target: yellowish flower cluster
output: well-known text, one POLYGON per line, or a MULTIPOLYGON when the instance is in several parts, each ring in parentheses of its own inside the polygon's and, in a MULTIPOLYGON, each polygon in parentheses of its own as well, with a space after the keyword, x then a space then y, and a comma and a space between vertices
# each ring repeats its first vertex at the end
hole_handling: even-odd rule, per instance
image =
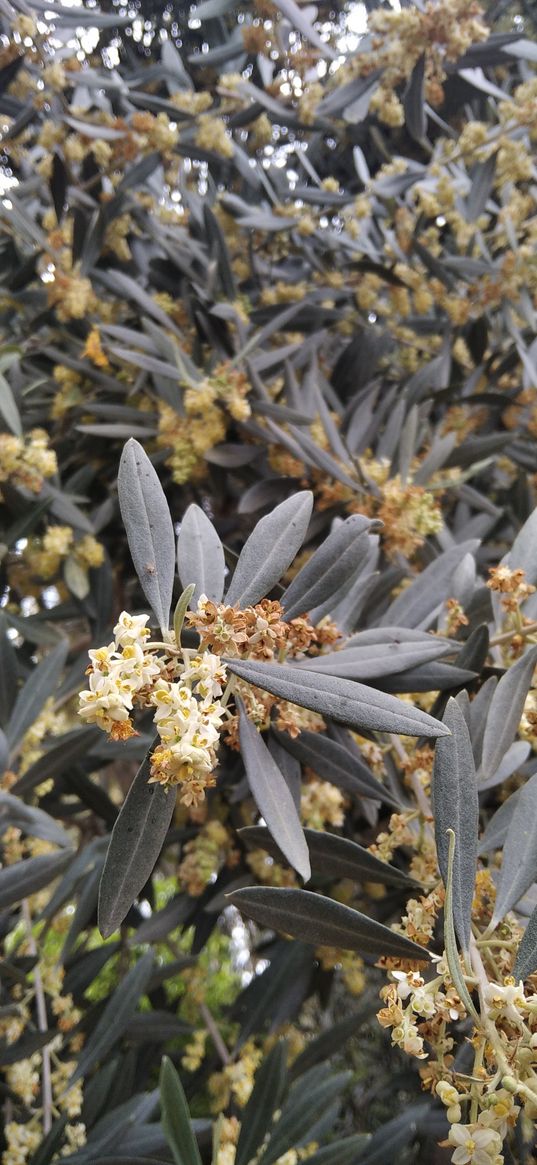
POLYGON ((369 15, 369 25, 373 38, 370 52, 358 55, 355 68, 359 75, 368 75, 376 68, 382 68, 383 72, 380 86, 373 98, 373 107, 382 121, 391 126, 403 125, 404 115, 395 90, 409 78, 420 56, 425 52, 425 89, 427 100, 433 105, 442 104, 446 62, 458 60, 472 44, 487 38, 490 32, 481 19, 482 9, 474 0, 429 0, 422 8, 378 9, 369 15))
POLYGON ((244 422, 250 415, 250 406, 247 399, 249 385, 246 375, 221 363, 208 378, 186 390, 183 398, 184 416, 180 416, 172 407, 162 402, 158 405, 159 417, 157 446, 172 450, 165 463, 171 468, 173 480, 178 484, 199 477, 205 471, 204 454, 225 438, 230 419, 244 422))
POLYGON ((58 575, 63 561, 70 557, 85 571, 90 568, 98 568, 104 560, 104 547, 93 535, 88 534, 76 540, 74 531, 70 526, 53 525, 48 528, 42 539, 31 539, 23 552, 23 559, 30 568, 34 576, 47 581, 58 575))
POLYGON ((35 429, 24 437, 20 437, 6 433, 0 433, 0 485, 4 482, 8 482, 12 485, 29 489, 33 493, 38 494, 42 487, 44 479, 52 477, 58 470, 56 454, 49 446, 49 437, 45 430, 35 429))
POLYGON ((184 845, 184 855, 178 869, 178 877, 180 884, 190 896, 195 897, 201 895, 206 887, 217 875, 224 865, 231 867, 237 863, 239 855, 233 844, 233 837, 229 830, 218 820, 210 820, 202 828, 196 837, 184 845))
POLYGON ((363 960, 353 952, 327 947, 318 947, 315 953, 323 970, 336 970, 341 973, 341 977, 350 994, 357 996, 362 994, 366 985, 363 960))
POLYGON ((115 739, 126 739, 136 733, 130 715, 135 705, 155 708, 154 719, 161 742, 152 754, 150 781, 169 786, 181 785, 181 800, 187 805, 197 805, 204 797, 204 790, 214 784, 213 770, 216 764, 216 750, 225 710, 218 700, 225 682, 225 669, 218 656, 205 652, 192 658, 185 651, 182 665, 177 664, 178 648, 171 643, 149 644, 148 615, 132 616, 123 611, 114 630, 114 641, 107 646, 90 651, 89 690, 79 694, 79 714, 86 723, 96 724, 115 739))
POLYGON ((224 122, 221 118, 210 113, 202 113, 197 120, 196 145, 203 149, 213 152, 225 159, 233 158, 234 146, 231 136, 227 130, 224 122))
POLYGON ((223 1067, 222 1071, 213 1074, 209 1079, 209 1091, 211 1098, 211 1108, 213 1112, 219 1112, 227 1108, 232 1098, 242 1109, 248 1101, 254 1085, 255 1074, 263 1058, 262 1050, 256 1046, 255 1042, 252 1038, 244 1043, 236 1059, 223 1067))

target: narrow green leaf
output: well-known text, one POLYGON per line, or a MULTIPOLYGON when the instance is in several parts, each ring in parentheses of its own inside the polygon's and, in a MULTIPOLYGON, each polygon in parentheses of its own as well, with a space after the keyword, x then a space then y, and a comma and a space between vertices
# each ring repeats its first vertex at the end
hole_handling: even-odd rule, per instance
POLYGON ((70 847, 72 843, 71 837, 50 815, 40 808, 28 806, 18 797, 6 792, 0 791, 0 828, 4 824, 13 825, 25 833, 63 847, 70 847))
POLYGON ((242 1115, 240 1136, 238 1141, 234 1165, 246 1165, 254 1159, 270 1126, 274 1113, 280 1106, 285 1087, 287 1075, 286 1063, 287 1057, 287 1044, 285 1040, 279 1040, 262 1062, 255 1076, 254 1087, 242 1115))
POLYGON ((526 892, 537 877, 537 773, 519 790, 514 812, 511 819, 503 849, 503 858, 497 888, 495 907, 491 926, 496 926, 526 892))
POLYGON ((530 917, 520 944, 514 969, 513 970, 513 975, 516 980, 524 980, 537 969, 537 906, 530 917))
POLYGON ((46 854, 17 862, 0 870, 0 910, 4 910, 19 902, 24 898, 32 895, 51 883, 66 867, 73 856, 73 850, 63 849, 60 853, 46 854))
POLYGON ((19 692, 6 731, 6 735, 11 748, 15 749, 38 716, 46 702, 54 692, 64 666, 69 650, 68 640, 61 640, 33 670, 23 687, 19 692))
POLYGON ((118 927, 126 916, 133 902, 151 874, 159 855, 173 815, 176 799, 174 790, 166 790, 158 783, 149 783, 151 757, 148 753, 137 773, 113 829, 100 884, 98 914, 98 926, 103 937, 108 938, 118 927))
POLYGON ((261 1157, 262 1165, 272 1165, 290 1149, 296 1147, 305 1142, 322 1114, 331 1104, 335 1098, 340 1096, 353 1075, 349 1072, 342 1072, 329 1077, 310 1087, 303 1087, 303 1080, 299 1081, 294 1087, 275 1126, 267 1147, 261 1157))
POLYGON ((512 666, 503 675, 494 692, 489 708, 484 735, 481 768, 485 781, 496 772, 505 754, 515 738, 537 660, 537 645, 532 647, 512 666))
MULTIPOLYGON (((304 835, 307 843, 312 870, 328 877, 347 878, 359 881, 372 881, 384 884, 392 884, 407 888, 417 885, 403 872, 376 857, 357 843, 332 833, 308 829, 304 829, 304 835)), ((251 826, 239 829, 239 836, 249 846, 263 848, 277 860, 286 863, 287 860, 269 830, 262 826, 251 826)))
POLYGON ((477 865, 477 847, 479 820, 477 781, 472 748, 466 720, 456 700, 451 698, 448 702, 444 716, 444 722, 452 734, 438 741, 435 751, 432 786, 435 837, 440 871, 446 885, 448 874, 449 844, 447 831, 452 829, 457 839, 453 870, 453 912, 455 929, 463 950, 468 951, 471 933, 471 911, 477 865))
POLYGON ((372 1014, 371 999, 367 997, 362 1000, 359 1008, 356 1012, 345 1015, 343 1019, 339 1021, 308 1042, 303 1050, 292 1064, 290 1075, 294 1081, 306 1072, 313 1066, 319 1063, 324 1063, 329 1057, 340 1052, 347 1040, 355 1035, 370 1022, 372 1014))
POLYGON ((195 606, 201 594, 205 594, 210 600, 217 603, 221 602, 224 590, 225 570, 224 551, 219 537, 212 523, 202 509, 195 504, 191 504, 186 511, 182 521, 177 543, 177 559, 179 576, 184 587, 193 582, 195 587, 192 605, 195 606))
POLYGON ((269 593, 288 568, 303 544, 313 508, 313 494, 309 491, 302 491, 280 503, 272 512, 258 522, 242 549, 226 598, 227 604, 242 607, 256 604, 269 593))
POLYGON ((119 502, 133 563, 145 595, 154 612, 162 632, 167 632, 175 571, 175 540, 172 520, 167 502, 155 469, 139 443, 132 438, 125 446, 121 458, 118 476, 118 490, 119 502))
POLYGON ((478 539, 461 543, 444 552, 412 580, 410 585, 397 596, 381 619, 382 625, 391 625, 415 627, 430 615, 451 593, 453 574, 467 553, 473 553, 479 545, 478 539))
POLYGON ((292 666, 252 661, 238 662, 234 659, 225 659, 228 670, 250 683, 293 703, 312 710, 355 729, 399 733, 405 735, 436 737, 448 735, 450 730, 432 717, 394 697, 348 679, 330 676, 292 666))
POLYGON ((309 1165, 353 1165, 360 1160, 368 1145, 370 1138, 370 1134, 363 1133, 353 1135, 337 1141, 320 1149, 308 1158, 309 1165))
POLYGON ((8 428, 17 436, 22 436, 22 425, 19 411, 10 385, 4 375, 0 371, 0 413, 8 428))
POLYGON ((201 1165, 200 1153, 191 1126, 189 1110, 180 1079, 169 1057, 163 1057, 160 1076, 160 1090, 163 1128, 176 1165, 201 1165))
POLYGON ((185 587, 176 605, 173 618, 173 627, 177 646, 181 641, 181 636, 185 615, 194 592, 196 588, 194 583, 185 587))
POLYGON ((453 879, 454 859, 456 847, 456 837, 453 829, 448 829, 449 844, 448 857, 448 868, 446 882, 446 890, 444 912, 444 936, 446 956, 452 979, 460 999, 469 1014, 479 1023, 479 1018, 468 991, 464 977, 461 969, 455 936, 453 909, 453 879))
POLYGON ((311 873, 308 849, 296 807, 286 781, 261 736, 248 717, 242 701, 237 700, 239 711, 239 725, 241 752, 249 785, 259 810, 277 844, 289 862, 299 873, 305 881, 309 880, 311 873))
POLYGON ((343 745, 333 740, 324 733, 315 733, 305 730, 295 738, 287 734, 277 733, 276 737, 290 754, 295 757, 303 764, 312 768, 323 779, 335 785, 355 797, 368 797, 401 808, 401 803, 393 793, 375 777, 364 761, 346 749, 343 745))
POLYGON ((148 985, 153 967, 153 956, 151 952, 146 952, 128 973, 110 997, 95 1028, 91 1034, 80 1055, 77 1066, 68 1083, 68 1088, 81 1077, 85 1076, 94 1065, 103 1059, 123 1034, 138 1004, 148 985))
POLYGON ((392 955, 429 961, 430 957, 428 951, 376 921, 338 902, 307 891, 283 888, 253 887, 236 891, 230 895, 230 902, 244 914, 262 925, 292 936, 312 945, 327 945, 374 955, 392 955))
POLYGON ((282 597, 286 621, 317 608, 337 593, 342 586, 354 573, 363 556, 363 542, 359 542, 361 535, 370 528, 372 520, 356 513, 334 528, 294 578, 282 597))

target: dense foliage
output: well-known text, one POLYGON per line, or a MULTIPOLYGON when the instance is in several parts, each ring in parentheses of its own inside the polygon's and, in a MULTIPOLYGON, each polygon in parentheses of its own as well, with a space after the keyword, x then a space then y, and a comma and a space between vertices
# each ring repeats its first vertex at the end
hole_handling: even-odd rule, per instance
POLYGON ((194 1165, 380 1165, 393 1161, 528 1165, 537 1153, 537 265, 537 51, 533 6, 435 0, 402 5, 215 0, 169 4, 0 2, 0 567, 0 833, 2 1165, 48 1165, 48 1161, 194 1165))

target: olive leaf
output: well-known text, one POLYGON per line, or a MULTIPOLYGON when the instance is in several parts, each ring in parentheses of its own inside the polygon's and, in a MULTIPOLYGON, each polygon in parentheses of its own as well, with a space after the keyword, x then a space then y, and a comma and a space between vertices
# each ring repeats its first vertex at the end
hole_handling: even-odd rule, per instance
POLYGON ((505 672, 495 690, 491 700, 484 733, 481 768, 482 773, 485 780, 493 776, 516 735, 537 660, 537 645, 533 647, 505 672))
MULTIPOLYGON (((334 834, 306 828, 304 834, 307 844, 312 870, 324 876, 398 885, 407 889, 415 884, 411 878, 402 871, 381 860, 357 843, 334 834)), ((262 826, 250 826, 239 830, 239 836, 249 846, 263 848, 279 862, 286 864, 285 856, 268 829, 262 826)))
POLYGON ((153 967, 153 954, 147 951, 132 968, 109 998, 97 1024, 91 1033, 79 1057, 77 1065, 68 1083, 68 1088, 81 1077, 85 1076, 96 1063, 102 1060, 124 1033, 126 1027, 149 983, 153 967))
POLYGON ((452 829, 457 839, 454 859, 452 892, 454 926, 463 950, 468 951, 471 932, 471 911, 477 865, 477 848, 479 813, 476 772, 470 738, 464 714, 454 698, 449 699, 443 719, 452 734, 437 741, 433 770, 432 791, 436 846, 440 871, 445 885, 448 877, 449 842, 447 830, 452 829))
POLYGON ((297 616, 313 610, 335 595, 347 579, 351 577, 363 555, 363 543, 358 543, 359 537, 372 526, 371 520, 360 515, 352 515, 333 529, 330 534, 301 569, 286 590, 281 601, 284 608, 286 620, 291 620, 297 616))
POLYGON ((157 783, 149 783, 151 757, 148 753, 139 769, 113 828, 100 883, 98 910, 98 925, 103 938, 109 937, 119 926, 126 916, 133 902, 149 877, 158 858, 174 812, 176 798, 174 790, 167 790, 157 783))
POLYGON ((524 980, 537 969, 537 906, 532 913, 527 924, 526 929, 520 943, 515 964, 513 971, 513 977, 517 980, 524 980))
POLYGON ((6 730, 6 736, 11 749, 15 750, 30 727, 34 723, 46 702, 54 691, 59 680, 68 655, 69 645, 67 639, 57 644, 33 670, 17 696, 6 730))
POLYGON ((353 681, 291 666, 253 661, 238 662, 234 659, 225 659, 228 670, 250 683, 294 704, 310 709, 356 729, 438 737, 450 734, 446 726, 420 710, 412 707, 392 696, 353 681))
POLYGON ((176 1165, 201 1165, 201 1159, 197 1143, 192 1130, 188 1106, 179 1077, 170 1059, 166 1055, 162 1061, 160 1076, 160 1091, 163 1129, 176 1165))
POLYGON ((234 1165, 247 1165, 255 1158, 269 1128, 275 1111, 279 1108, 284 1091, 287 1077, 286 1065, 288 1048, 285 1040, 278 1040, 261 1064, 256 1074, 253 1089, 242 1115, 241 1127, 234 1165))
POLYGON ((259 521, 243 547, 226 597, 226 604, 242 607, 256 604, 277 584, 302 546, 308 528, 313 506, 313 496, 310 491, 302 491, 281 503, 268 515, 259 521))
POLYGON ((168 629, 175 571, 175 540, 172 519, 158 475, 142 447, 135 439, 131 438, 125 446, 121 458, 118 476, 118 494, 121 513, 134 566, 144 593, 164 634, 168 629))
POLYGON ((308 849, 296 807, 287 783, 260 734, 249 719, 242 701, 238 698, 240 746, 248 781, 258 808, 278 846, 290 863, 300 874, 305 881, 309 880, 311 873, 308 849))
POLYGON ((377 956, 385 955, 429 961, 430 956, 427 950, 378 922, 351 908, 331 899, 304 890, 264 887, 239 889, 229 896, 230 902, 244 914, 264 926, 287 934, 313 945, 326 945, 377 956))
POLYGON ((497 886, 496 899, 491 927, 497 926, 507 912, 512 909, 537 878, 537 773, 520 790, 504 844, 502 865, 497 886))
POLYGON ((179 575, 183 588, 194 582, 195 589, 189 601, 194 608, 201 594, 205 594, 210 600, 218 603, 222 601, 226 568, 223 547, 219 537, 211 521, 199 506, 193 503, 187 508, 181 523, 177 544, 177 559, 179 575))

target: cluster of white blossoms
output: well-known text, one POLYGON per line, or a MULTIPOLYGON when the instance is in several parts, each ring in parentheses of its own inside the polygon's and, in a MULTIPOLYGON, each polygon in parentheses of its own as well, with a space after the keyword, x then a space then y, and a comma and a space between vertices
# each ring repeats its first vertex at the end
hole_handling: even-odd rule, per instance
POLYGON ((80 693, 79 714, 86 723, 97 725, 114 739, 124 740, 135 734, 131 714, 135 706, 155 709, 154 720, 161 742, 151 756, 151 781, 170 786, 182 786, 181 801, 190 806, 203 800, 205 788, 214 784, 213 770, 216 764, 216 748, 226 712, 219 700, 226 680, 226 670, 219 656, 206 651, 191 657, 187 651, 179 652, 175 643, 151 643, 147 615, 133 616, 123 611, 114 630, 114 641, 107 646, 90 651, 89 690, 80 693))

